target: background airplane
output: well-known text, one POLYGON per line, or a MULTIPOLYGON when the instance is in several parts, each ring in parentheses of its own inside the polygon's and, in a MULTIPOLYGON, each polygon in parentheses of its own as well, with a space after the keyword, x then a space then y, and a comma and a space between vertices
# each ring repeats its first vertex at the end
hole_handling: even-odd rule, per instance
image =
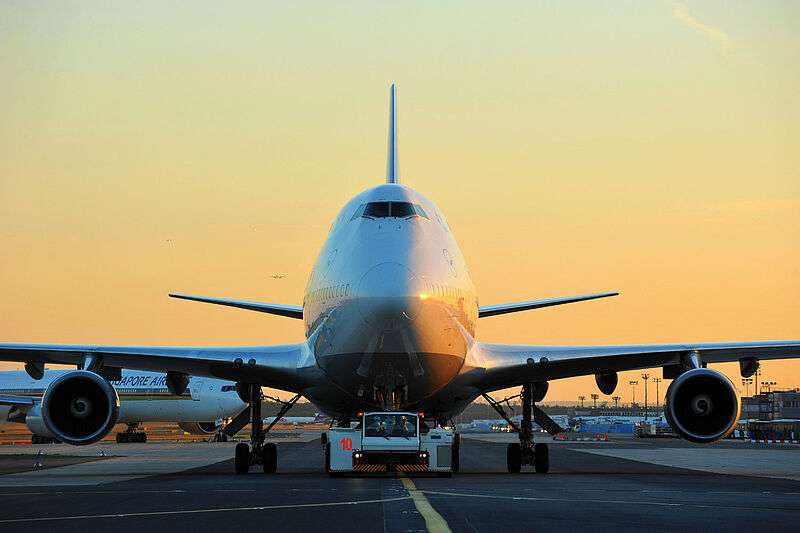
MULTIPOLYGON (((209 378, 191 378, 186 391, 179 395, 172 394, 167 388, 164 374, 149 372, 123 370, 119 379, 111 382, 119 397, 119 415, 116 422, 129 424, 127 430, 117 434, 117 442, 146 442, 146 433, 137 430, 141 422, 176 422, 179 427, 188 433, 200 435, 211 435, 219 432, 224 419, 235 416, 246 407, 235 392, 235 385, 227 381, 209 378)), ((26 424, 33 434, 33 443, 49 443, 56 439, 44 423, 41 412, 41 400, 51 382, 71 372, 65 369, 48 369, 40 380, 34 379, 24 371, 0 371, 0 415, 9 421, 26 424)))

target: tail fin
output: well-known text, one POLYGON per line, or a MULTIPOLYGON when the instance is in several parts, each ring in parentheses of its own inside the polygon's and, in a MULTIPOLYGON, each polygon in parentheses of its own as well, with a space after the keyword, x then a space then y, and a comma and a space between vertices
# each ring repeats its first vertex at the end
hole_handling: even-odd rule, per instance
POLYGON ((399 166, 398 157, 397 134, 396 103, 396 85, 392 83, 390 91, 390 111, 389 134, 388 148, 387 167, 387 183, 399 183, 399 166))

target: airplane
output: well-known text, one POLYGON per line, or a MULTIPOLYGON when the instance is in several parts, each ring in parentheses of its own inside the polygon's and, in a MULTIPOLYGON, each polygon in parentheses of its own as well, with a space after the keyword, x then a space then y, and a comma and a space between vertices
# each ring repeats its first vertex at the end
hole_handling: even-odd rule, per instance
POLYGON ((526 464, 543 473, 549 470, 548 444, 533 442, 533 420, 553 435, 562 429, 535 404, 543 400, 551 380, 593 374, 600 391, 610 396, 617 387, 619 371, 662 367, 663 378, 673 380, 666 394, 665 409, 672 428, 684 438, 701 444, 716 441, 729 433, 738 420, 742 403, 731 380, 708 364, 739 361, 741 376, 752 376, 761 360, 800 357, 800 340, 778 341, 586 346, 509 345, 476 341, 478 321, 511 313, 616 296, 617 291, 480 306, 471 273, 441 210, 423 194, 399 183, 396 88, 390 87, 389 137, 386 182, 357 194, 338 212, 308 279, 301 306, 173 293, 170 297, 250 310, 304 321, 305 339, 295 344, 233 347, 161 347, 0 343, 0 360, 25 362, 29 376, 41 378, 46 364, 75 364, 78 369, 62 375, 49 386, 41 403, 42 420, 60 440, 80 444, 94 442, 108 433, 118 417, 117 392, 107 379, 121 368, 163 372, 169 390, 178 395, 187 389, 189 374, 235 381, 240 396, 248 400, 248 407, 222 430, 233 435, 251 421, 251 442, 236 445, 235 471, 242 474, 259 464, 267 474, 277 469, 277 447, 266 442, 261 413, 261 386, 294 393, 277 416, 281 417, 302 395, 344 427, 360 412, 392 409, 423 413, 426 420, 444 425, 482 395, 504 419, 504 408, 488 393, 520 386, 523 420, 515 429, 520 440, 507 446, 507 471, 516 473, 526 464), (88 412, 75 409, 85 397, 92 401, 88 412))
MULTIPOLYGON (((276 422, 280 424, 301 425, 321 424, 325 423, 328 417, 321 413, 317 413, 314 417, 309 416, 287 417, 282 417, 276 422)), ((269 423, 270 419, 262 419, 263 422, 269 423)))
MULTIPOLYGON (((115 422, 127 424, 127 430, 116 434, 116 442, 146 442, 147 434, 137 429, 142 422, 174 422, 188 434, 214 436, 218 441, 223 420, 237 415, 247 406, 239 397, 232 382, 207 378, 192 378, 184 394, 174 395, 168 391, 164 374, 149 372, 122 370, 120 379, 109 382, 119 396, 119 414, 115 422)), ((34 444, 54 443, 57 439, 44 422, 41 410, 41 401, 51 383, 72 371, 68 369, 47 369, 41 380, 36 380, 24 371, 0 371, 0 416, 4 416, 8 421, 26 424, 33 434, 32 440, 34 444)), ((81 400, 72 403, 76 410, 80 410, 81 400)), ((89 399, 84 399, 84 405, 88 405, 89 399)))

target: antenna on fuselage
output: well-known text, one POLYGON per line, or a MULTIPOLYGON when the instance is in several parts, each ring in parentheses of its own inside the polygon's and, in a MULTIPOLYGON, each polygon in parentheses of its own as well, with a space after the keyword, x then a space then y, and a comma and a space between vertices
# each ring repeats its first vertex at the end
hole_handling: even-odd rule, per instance
POLYGON ((389 133, 387 163, 387 183, 399 183, 399 170, 397 138, 396 98, 396 85, 392 83, 390 91, 390 112, 389 133))

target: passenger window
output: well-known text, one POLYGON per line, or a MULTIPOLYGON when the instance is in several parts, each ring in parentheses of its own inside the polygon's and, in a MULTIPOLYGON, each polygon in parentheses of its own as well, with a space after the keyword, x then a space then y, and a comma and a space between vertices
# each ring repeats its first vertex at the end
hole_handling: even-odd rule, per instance
POLYGON ((389 216, 389 202, 374 202, 366 205, 363 216, 371 218, 384 218, 389 216))

